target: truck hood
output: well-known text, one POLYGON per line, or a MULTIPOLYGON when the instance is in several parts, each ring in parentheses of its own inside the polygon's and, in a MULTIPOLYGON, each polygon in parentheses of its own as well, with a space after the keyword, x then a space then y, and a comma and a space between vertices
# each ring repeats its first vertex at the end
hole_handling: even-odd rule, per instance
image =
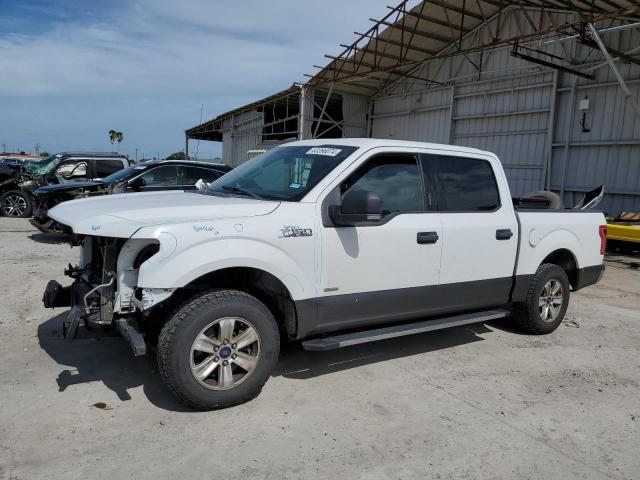
POLYGON ((124 238, 128 238, 141 227, 156 225, 162 225, 209 220, 267 215, 278 207, 279 202, 237 197, 222 197, 182 191, 163 191, 161 192, 118 194, 67 201, 56 206, 49 211, 48 215, 58 222, 68 226, 77 234, 124 238))

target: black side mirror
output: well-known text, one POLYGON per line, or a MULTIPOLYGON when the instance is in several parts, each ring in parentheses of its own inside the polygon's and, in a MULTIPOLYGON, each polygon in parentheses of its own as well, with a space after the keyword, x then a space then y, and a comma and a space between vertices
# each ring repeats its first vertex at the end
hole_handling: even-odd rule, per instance
POLYGON ((337 226, 351 226, 371 224, 379 221, 382 217, 380 196, 376 193, 370 191, 356 190, 347 193, 344 197, 340 206, 332 206, 329 213, 333 223, 337 226))
POLYGON ((137 177, 129 182, 129 186, 132 190, 137 191, 139 191, 142 187, 146 186, 146 182, 144 178, 140 177, 137 177))

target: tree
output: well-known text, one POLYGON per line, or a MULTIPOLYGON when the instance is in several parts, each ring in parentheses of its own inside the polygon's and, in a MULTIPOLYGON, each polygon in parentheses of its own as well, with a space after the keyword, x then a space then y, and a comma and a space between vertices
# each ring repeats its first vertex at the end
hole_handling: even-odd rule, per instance
POLYGON ((119 144, 123 141, 124 137, 123 133, 112 129, 108 132, 110 143, 113 145, 116 141, 118 144, 118 152, 119 150, 119 144))
POLYGON ((45 158, 49 156, 50 155, 49 152, 45 151, 43 151, 39 153, 39 156, 43 158, 45 158))
POLYGON ((117 132, 115 130, 111 129, 108 133, 110 142, 112 145, 112 150, 113 148, 113 144, 115 143, 116 139, 116 134, 117 132))
POLYGON ((189 159, 185 153, 186 152, 180 151, 178 152, 173 153, 165 158, 168 160, 187 160, 189 159))
POLYGON ((119 146, 121 142, 122 142, 124 138, 124 134, 123 133, 118 131, 117 133, 116 131, 116 140, 118 144, 118 152, 119 150, 119 146))

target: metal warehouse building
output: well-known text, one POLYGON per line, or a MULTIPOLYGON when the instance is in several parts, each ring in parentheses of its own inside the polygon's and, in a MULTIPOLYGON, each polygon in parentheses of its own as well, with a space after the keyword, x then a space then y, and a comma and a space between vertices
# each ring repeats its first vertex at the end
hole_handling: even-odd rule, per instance
POLYGON ((523 0, 512 2, 489 0, 436 0, 416 2, 403 1, 361 34, 336 55, 327 55, 329 62, 304 84, 295 84, 284 91, 232 111, 186 131, 187 150, 190 138, 223 142, 223 161, 234 166, 280 143, 294 139, 350 137, 393 138, 462 145, 493 151, 502 159, 514 195, 547 188, 561 194, 567 206, 575 203, 585 192, 603 183, 606 189, 605 210, 615 215, 622 210, 640 210, 640 2, 621 0, 523 0))

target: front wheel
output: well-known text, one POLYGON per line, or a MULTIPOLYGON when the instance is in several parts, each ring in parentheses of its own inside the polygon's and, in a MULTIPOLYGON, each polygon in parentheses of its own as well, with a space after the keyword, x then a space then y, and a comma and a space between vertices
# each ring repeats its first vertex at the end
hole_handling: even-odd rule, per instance
POLYGON ((553 332, 561 323, 568 307, 570 292, 570 285, 566 272, 560 267, 554 264, 544 264, 539 267, 530 284, 525 302, 513 305, 514 318, 519 327, 529 333, 536 334, 545 334, 553 332))
POLYGON ((2 215, 7 217, 22 218, 27 218, 31 216, 33 207, 32 199, 30 195, 20 190, 14 190, 4 193, 0 198, 0 203, 2 215))
POLYGON ((182 402, 195 409, 208 410, 227 407, 246 402, 258 395, 276 364, 279 352, 279 332, 275 319, 266 306, 255 298, 243 292, 232 290, 214 290, 192 300, 179 309, 161 330, 158 341, 157 353, 159 369, 162 379, 169 388, 182 402))

